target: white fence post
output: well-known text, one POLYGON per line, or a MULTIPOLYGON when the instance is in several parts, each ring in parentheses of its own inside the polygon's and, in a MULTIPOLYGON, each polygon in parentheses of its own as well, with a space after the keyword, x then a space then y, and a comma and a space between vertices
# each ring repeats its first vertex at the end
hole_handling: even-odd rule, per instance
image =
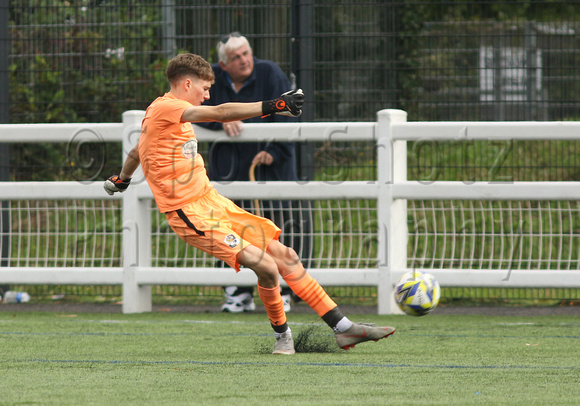
POLYGON ((392 184, 406 180, 407 173, 406 150, 406 141, 392 141, 392 124, 406 122, 407 118, 407 112, 401 110, 387 109, 378 112, 377 141, 378 188, 379 188, 377 203, 378 231, 378 314, 398 314, 402 313, 396 305, 392 294, 394 279, 392 275, 392 270, 405 269, 407 265, 407 242, 408 238, 407 219, 407 201, 402 199, 393 201, 392 184))
MULTIPOLYGON (((150 199, 139 199, 136 187, 130 187, 123 194, 123 304, 122 313, 131 313, 150 312, 152 308, 151 287, 139 285, 136 276, 136 272, 139 268, 151 266, 151 214, 149 209, 150 199)), ((128 111, 123 114, 123 162, 134 146, 138 143, 143 115, 143 111, 128 111)), ((144 177, 140 168, 133 176, 132 184, 137 185, 144 177)))

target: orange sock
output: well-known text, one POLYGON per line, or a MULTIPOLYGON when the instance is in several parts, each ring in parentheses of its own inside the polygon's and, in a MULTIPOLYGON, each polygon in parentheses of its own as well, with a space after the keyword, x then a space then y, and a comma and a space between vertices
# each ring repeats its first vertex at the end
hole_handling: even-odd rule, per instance
POLYGON ((280 287, 279 285, 273 288, 265 288, 259 285, 258 286, 258 294, 265 307, 269 319, 275 331, 279 330, 275 327, 283 327, 287 320, 286 315, 284 311, 284 307, 280 292, 280 287))
POLYGON ((309 275, 303 267, 300 268, 283 278, 289 287, 321 317, 337 306, 337 305, 329 296, 318 282, 309 275))

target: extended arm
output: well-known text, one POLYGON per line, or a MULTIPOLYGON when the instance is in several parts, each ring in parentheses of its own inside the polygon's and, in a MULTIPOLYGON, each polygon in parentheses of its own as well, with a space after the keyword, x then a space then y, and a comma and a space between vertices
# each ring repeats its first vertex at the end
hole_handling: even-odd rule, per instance
POLYGON ((136 145, 129 153, 124 163, 121 171, 119 175, 114 175, 110 177, 105 181, 104 186, 105 191, 110 195, 112 195, 116 192, 124 192, 130 184, 131 178, 133 174, 140 164, 140 160, 138 152, 138 145, 136 145))
POLYGON ((204 105, 198 106, 193 106, 186 109, 183 114, 181 120, 183 122, 209 122, 213 121, 222 122, 227 122, 237 120, 241 120, 252 117, 258 116, 262 114, 262 102, 254 102, 252 103, 226 103, 215 106, 208 106, 204 105))
POLYGON ((290 91, 283 94, 277 99, 266 101, 246 103, 237 103, 231 102, 213 106, 202 105, 189 107, 184 112, 181 119, 182 122, 209 122, 213 121, 226 122, 241 120, 262 115, 278 114, 296 117, 302 113, 302 108, 304 101, 304 95, 301 89, 293 91, 290 91))
POLYGON ((138 143, 129 153, 126 159, 119 176, 122 179, 130 179, 135 171, 140 165, 140 160, 138 150, 138 143))

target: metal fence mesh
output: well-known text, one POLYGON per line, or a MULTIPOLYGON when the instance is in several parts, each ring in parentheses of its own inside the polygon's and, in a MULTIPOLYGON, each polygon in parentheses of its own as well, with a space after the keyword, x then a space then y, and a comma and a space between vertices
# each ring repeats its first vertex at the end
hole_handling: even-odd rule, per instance
POLYGON ((580 9, 578 1, 477 2, 371 1, 200 1, 158 0, 136 1, 61 1, 11 0, 9 10, 10 122, 90 121, 103 122, 118 121, 123 110, 146 108, 150 100, 168 87, 162 75, 166 60, 178 52, 195 52, 215 63, 215 45, 223 34, 236 30, 248 36, 257 57, 276 61, 288 75, 297 74, 298 85, 309 87, 308 120, 327 121, 369 121, 381 108, 405 108, 414 120, 550 120, 576 119, 578 110, 580 43, 578 36, 580 9))

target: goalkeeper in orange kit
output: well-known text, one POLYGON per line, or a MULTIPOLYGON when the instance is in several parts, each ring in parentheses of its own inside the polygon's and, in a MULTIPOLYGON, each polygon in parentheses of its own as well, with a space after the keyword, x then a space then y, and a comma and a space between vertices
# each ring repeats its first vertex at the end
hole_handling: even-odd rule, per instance
POLYGON ((209 91, 214 80, 214 74, 210 65, 200 56, 192 54, 180 54, 169 62, 166 72, 171 87, 169 92, 153 101, 145 112, 139 143, 129 154, 119 175, 105 180, 104 188, 110 194, 126 191, 135 170, 141 165, 159 210, 166 215, 168 223, 181 239, 223 261, 239 272, 241 265, 253 270, 257 276, 257 289, 275 333, 274 354, 295 354, 291 330, 288 326, 279 287, 279 277, 333 329, 338 346, 347 350, 362 342, 384 338, 394 333, 393 327, 377 327, 352 322, 342 314, 337 305, 317 282, 307 273, 295 251, 279 242, 280 230, 271 220, 248 213, 215 191, 207 176, 203 159, 197 152, 197 141, 191 122, 225 122, 272 114, 300 116, 305 96, 301 90, 285 92, 278 99, 251 103, 226 103, 215 106, 202 106, 203 101, 209 99, 209 91))

